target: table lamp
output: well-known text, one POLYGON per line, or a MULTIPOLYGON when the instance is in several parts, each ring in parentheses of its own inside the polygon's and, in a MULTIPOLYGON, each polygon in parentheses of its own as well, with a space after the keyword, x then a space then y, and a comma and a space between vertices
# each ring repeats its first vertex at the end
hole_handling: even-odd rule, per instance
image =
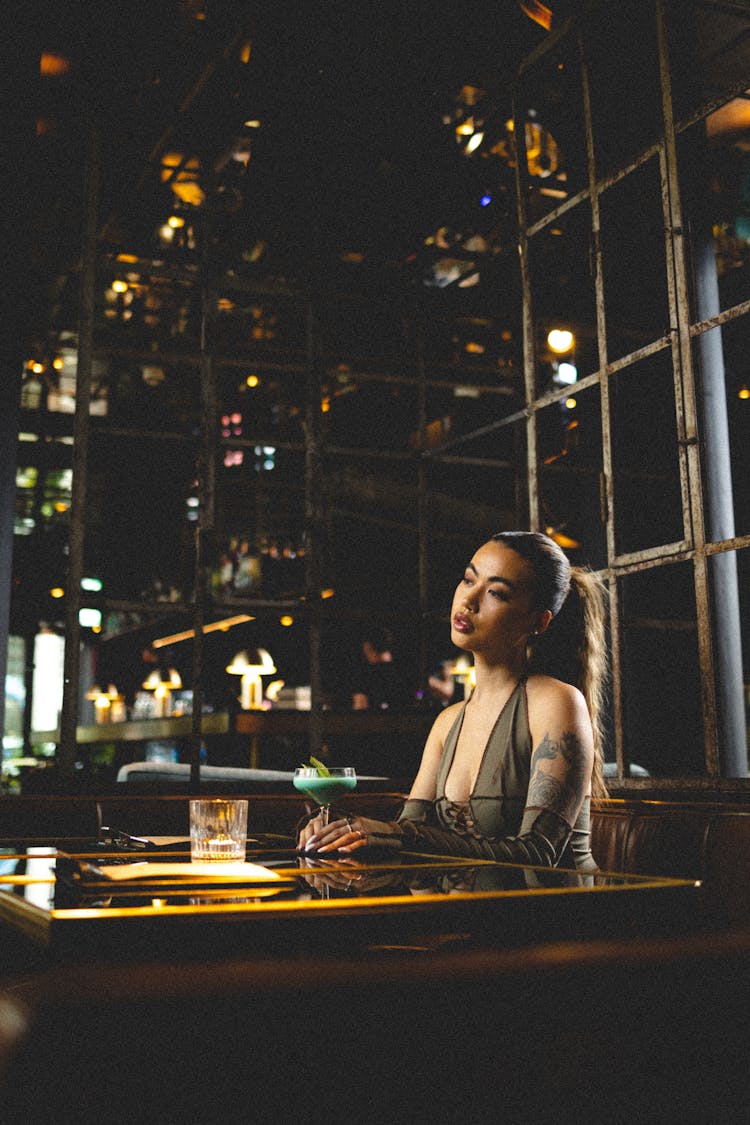
POLYGON ((262 709, 263 705, 263 688, 260 676, 276 673, 276 667, 268 651, 262 648, 254 648, 237 653, 230 664, 226 667, 226 671, 231 674, 242 675, 240 703, 243 710, 262 709))
POLYGON ((175 668, 162 666, 151 671, 142 685, 145 690, 154 692, 155 712, 155 718, 167 717, 171 712, 171 691, 182 687, 181 677, 175 668))
POLYGON ((113 684, 109 684, 107 689, 102 689, 98 684, 94 684, 86 694, 86 699, 91 700, 94 706, 95 723, 100 724, 109 722, 113 719, 112 710, 113 701, 121 699, 117 690, 113 684))

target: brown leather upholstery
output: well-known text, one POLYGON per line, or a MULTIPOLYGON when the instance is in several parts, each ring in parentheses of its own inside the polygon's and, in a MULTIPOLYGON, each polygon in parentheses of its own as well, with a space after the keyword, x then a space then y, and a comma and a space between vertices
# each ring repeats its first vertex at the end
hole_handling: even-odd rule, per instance
POLYGON ((592 850, 601 868, 608 871, 697 879, 704 881, 710 909, 714 911, 717 924, 746 923, 750 921, 750 893, 747 876, 750 871, 750 810, 713 804, 636 801, 600 801, 592 811, 592 850))

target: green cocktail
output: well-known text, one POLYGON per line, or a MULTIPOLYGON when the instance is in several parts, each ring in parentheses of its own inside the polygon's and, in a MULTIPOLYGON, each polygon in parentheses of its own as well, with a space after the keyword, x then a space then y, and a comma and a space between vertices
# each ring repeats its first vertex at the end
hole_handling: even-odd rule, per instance
POLYGON ((316 767, 301 767, 295 770, 293 781, 294 788, 307 795, 321 806, 320 813, 326 825, 328 821, 331 803, 342 795, 355 789, 357 782, 356 771, 353 767, 332 768, 322 775, 316 767))

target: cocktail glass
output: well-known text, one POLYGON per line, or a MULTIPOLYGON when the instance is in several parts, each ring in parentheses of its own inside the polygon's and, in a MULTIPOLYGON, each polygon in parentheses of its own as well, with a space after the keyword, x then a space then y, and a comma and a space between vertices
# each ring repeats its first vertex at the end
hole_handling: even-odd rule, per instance
POLYGON ((323 824, 327 825, 329 821, 331 803, 346 793, 354 790, 357 784, 356 770, 351 767, 331 768, 327 775, 321 775, 315 767, 300 767, 295 770, 293 781, 294 788, 306 794, 320 806, 319 814, 323 819, 323 824))

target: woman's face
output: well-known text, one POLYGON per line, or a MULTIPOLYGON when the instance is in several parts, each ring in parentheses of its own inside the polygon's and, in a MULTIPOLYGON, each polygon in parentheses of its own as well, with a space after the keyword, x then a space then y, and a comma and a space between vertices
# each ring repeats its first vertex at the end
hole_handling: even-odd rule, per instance
POLYGON ((467 566, 454 594, 451 617, 451 639, 456 646, 466 651, 483 654, 491 660, 524 653, 529 634, 546 627, 548 616, 533 607, 533 572, 529 563, 502 542, 489 541, 476 552, 467 566))

